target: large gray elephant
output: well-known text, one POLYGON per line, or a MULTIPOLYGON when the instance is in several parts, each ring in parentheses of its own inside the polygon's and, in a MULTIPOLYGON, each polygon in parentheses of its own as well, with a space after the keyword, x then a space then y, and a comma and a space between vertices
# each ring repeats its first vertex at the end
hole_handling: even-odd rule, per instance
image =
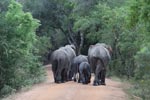
POLYGON ((61 49, 64 49, 67 53, 67 54, 69 61, 69 67, 67 73, 67 77, 68 81, 71 81, 72 79, 71 69, 71 65, 73 61, 73 60, 76 56, 75 49, 76 49, 74 45, 67 45, 61 49))
POLYGON ((67 45, 64 47, 62 47, 54 51, 51 56, 52 69, 54 77, 55 82, 58 83, 64 82, 70 80, 68 79, 69 77, 69 73, 71 66, 72 61, 73 59, 76 55, 74 50, 74 46, 72 45, 67 45))
POLYGON ((55 83, 61 83, 67 81, 67 72, 69 68, 69 59, 67 55, 67 52, 62 49, 57 49, 59 50, 55 50, 52 54, 51 57, 52 69, 55 83))
MULTIPOLYGON (((78 55, 80 56, 76 56, 73 60, 71 68, 71 73, 73 77, 74 81, 77 81, 77 74, 79 71, 79 65, 83 62, 88 62, 88 57, 84 55, 78 55)), ((78 82, 80 82, 80 78, 79 76, 78 82)))
POLYGON ((105 85, 105 80, 106 70, 106 66, 108 66, 108 64, 111 59, 111 54, 112 50, 111 47, 103 43, 98 43, 94 45, 92 45, 90 46, 88 52, 88 57, 90 65, 91 66, 93 71, 95 75, 94 81, 93 84, 95 86, 102 84, 100 85, 105 85))

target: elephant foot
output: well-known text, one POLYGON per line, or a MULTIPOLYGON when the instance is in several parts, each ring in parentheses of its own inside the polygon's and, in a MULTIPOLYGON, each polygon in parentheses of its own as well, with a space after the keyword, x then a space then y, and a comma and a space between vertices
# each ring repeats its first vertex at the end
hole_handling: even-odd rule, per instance
POLYGON ((62 83, 62 81, 55 81, 55 83, 59 83, 58 84, 62 83))
POLYGON ((101 85, 101 81, 99 79, 98 84, 101 85))
POLYGON ((89 79, 88 83, 92 82, 90 81, 89 79))
POLYGON ((106 85, 106 83, 101 83, 101 85, 106 85))
POLYGON ((99 81, 94 81, 93 84, 93 86, 97 86, 101 84, 100 83, 99 81))
POLYGON ((98 83, 93 83, 93 86, 98 86, 98 83))
POLYGON ((85 84, 89 84, 85 82, 81 83, 85 85, 85 84))
POLYGON ((61 83, 64 83, 68 81, 66 81, 61 81, 61 83))
POLYGON ((74 82, 76 82, 77 81, 74 77, 74 82))
POLYGON ((82 83, 81 79, 80 81, 79 79, 78 83, 82 83))
POLYGON ((82 84, 88 84, 88 82, 86 81, 82 81, 82 84))
POLYGON ((67 81, 72 81, 72 79, 68 79, 67 81))

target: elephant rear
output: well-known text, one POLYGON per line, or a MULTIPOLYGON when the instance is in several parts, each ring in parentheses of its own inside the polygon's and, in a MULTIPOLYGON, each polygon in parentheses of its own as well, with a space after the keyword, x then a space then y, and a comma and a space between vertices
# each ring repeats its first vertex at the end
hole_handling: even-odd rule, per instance
POLYGON ((88 56, 89 62, 93 72, 94 72, 95 76, 95 78, 93 84, 94 85, 98 85, 102 84, 105 85, 105 80, 106 68, 111 58, 110 53, 110 51, 112 51, 110 46, 107 45, 103 43, 97 43, 97 44, 90 46, 88 52, 88 56))
POLYGON ((74 81, 78 80, 77 79, 77 77, 76 76, 79 71, 79 67, 80 63, 84 62, 88 62, 87 56, 83 55, 78 55, 80 56, 75 57, 73 60, 71 68, 71 71, 73 75, 74 81))
POLYGON ((67 56, 67 53, 64 51, 60 49, 59 49, 55 51, 54 51, 51 57, 52 66, 53 76, 54 74, 54 79, 56 83, 60 83, 66 81, 67 81, 67 72, 69 68, 69 60, 67 56))
POLYGON ((83 84, 87 84, 90 83, 91 75, 91 70, 90 66, 88 62, 82 62, 79 66, 79 74, 80 80, 83 84))

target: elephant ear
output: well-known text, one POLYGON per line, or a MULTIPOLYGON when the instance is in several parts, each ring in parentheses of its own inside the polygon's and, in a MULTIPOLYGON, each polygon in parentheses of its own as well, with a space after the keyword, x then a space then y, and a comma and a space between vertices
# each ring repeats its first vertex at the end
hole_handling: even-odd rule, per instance
POLYGON ((112 50, 111 46, 110 45, 106 45, 105 43, 104 47, 108 50, 110 55, 111 55, 113 51, 112 50))
POLYGON ((110 54, 112 54, 113 51, 110 45, 107 45, 108 48, 107 48, 110 54))
POLYGON ((70 47, 75 50, 76 50, 76 48, 74 44, 71 44, 70 47))
POLYGON ((108 53, 112 53, 112 49, 111 46, 104 43, 98 43, 95 45, 99 45, 104 47, 110 52, 108 53))

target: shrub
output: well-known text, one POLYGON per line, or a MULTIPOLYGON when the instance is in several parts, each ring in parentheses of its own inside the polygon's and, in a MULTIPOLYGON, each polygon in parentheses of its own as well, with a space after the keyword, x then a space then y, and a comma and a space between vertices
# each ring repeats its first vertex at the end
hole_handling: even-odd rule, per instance
POLYGON ((33 84, 39 82, 43 79, 44 73, 44 71, 39 61, 39 57, 40 56, 36 55, 33 51, 38 48, 35 48, 34 44, 37 43, 37 40, 35 32, 39 25, 39 20, 33 18, 31 14, 27 12, 28 13, 23 12, 22 7, 22 5, 12 0, 8 8, 8 11, 1 14, 0 15, 0 28, 1 26, 0 33, 0 93, 1 97, 3 95, 19 89, 24 86, 33 84))

